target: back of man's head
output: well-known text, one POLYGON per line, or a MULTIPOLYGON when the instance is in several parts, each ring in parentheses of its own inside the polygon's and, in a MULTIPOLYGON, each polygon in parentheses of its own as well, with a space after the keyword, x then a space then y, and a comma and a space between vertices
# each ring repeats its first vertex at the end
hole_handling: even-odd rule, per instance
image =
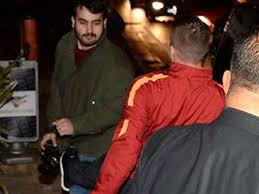
POLYGON ((236 88, 242 88, 246 89, 250 91, 259 91, 259 28, 255 28, 249 33, 244 36, 240 39, 236 41, 234 46, 233 51, 231 62, 231 70, 232 74, 231 79, 231 84, 230 91, 236 88))
POLYGON ((183 61, 187 61, 192 63, 193 64, 197 64, 202 60, 209 50, 209 47, 210 31, 207 25, 201 21, 198 17, 194 16, 181 16, 176 18, 172 25, 171 44, 173 46, 177 53, 176 53, 183 61))
POLYGON ((76 14, 77 8, 86 7, 91 13, 96 14, 103 13, 103 16, 106 17, 107 15, 107 8, 106 4, 104 0, 74 0, 74 10, 73 15, 76 16, 76 14))

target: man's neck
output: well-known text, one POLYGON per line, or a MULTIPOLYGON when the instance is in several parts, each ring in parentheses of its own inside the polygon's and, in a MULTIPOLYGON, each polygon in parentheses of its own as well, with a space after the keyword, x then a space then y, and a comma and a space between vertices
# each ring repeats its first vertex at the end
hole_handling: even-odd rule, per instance
POLYGON ((201 62, 197 64, 194 64, 190 62, 180 60, 176 60, 175 58, 174 62, 171 63, 173 63, 182 64, 188 66, 202 69, 203 68, 201 64, 201 62))
POLYGON ((85 50, 83 51, 89 50, 95 47, 96 45, 96 44, 89 46, 84 46, 80 43, 78 41, 77 46, 77 48, 80 50, 85 50))
POLYGON ((259 105, 258 107, 259 101, 259 93, 254 92, 246 90, 247 89, 242 89, 238 88, 240 89, 235 89, 235 91, 231 92, 227 95, 226 102, 226 107, 229 107, 241 110, 248 113, 252 114, 259 117, 259 105))
POLYGON ((195 63, 192 61, 188 61, 181 57, 177 54, 177 51, 175 51, 175 53, 173 57, 171 58, 173 63, 182 64, 184 65, 193 67, 198 68, 204 68, 202 67, 202 63, 201 61, 196 63, 195 63))

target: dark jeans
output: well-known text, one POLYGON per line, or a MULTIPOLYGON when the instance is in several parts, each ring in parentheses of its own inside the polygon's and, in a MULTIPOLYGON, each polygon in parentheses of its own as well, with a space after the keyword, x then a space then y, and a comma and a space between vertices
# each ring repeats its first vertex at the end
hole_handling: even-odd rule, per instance
MULTIPOLYGON (((91 191, 78 185, 72 185, 74 186, 70 187, 69 194, 89 194, 90 192, 91 191)), ((88 155, 86 154, 81 155, 79 156, 79 160, 82 162, 94 162, 92 161, 96 160, 96 158, 88 155)))

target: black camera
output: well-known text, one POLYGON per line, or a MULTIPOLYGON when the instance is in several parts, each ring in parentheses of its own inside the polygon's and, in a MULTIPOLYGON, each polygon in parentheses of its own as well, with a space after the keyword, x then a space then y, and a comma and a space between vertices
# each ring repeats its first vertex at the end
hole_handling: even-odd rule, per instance
POLYGON ((47 174, 45 175, 51 174, 57 170, 59 166, 60 153, 58 147, 53 145, 52 141, 50 140, 48 140, 46 146, 45 145, 45 149, 41 154, 41 158, 43 162, 43 163, 38 166, 38 169, 41 174, 47 174))

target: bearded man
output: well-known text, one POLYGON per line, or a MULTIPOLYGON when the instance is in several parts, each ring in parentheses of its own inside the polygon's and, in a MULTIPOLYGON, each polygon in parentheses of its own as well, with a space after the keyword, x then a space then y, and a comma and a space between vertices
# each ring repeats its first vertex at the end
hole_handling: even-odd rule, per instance
MULTIPOLYGON (((110 42, 106 36, 106 21, 107 9, 105 3, 100 0, 75 0, 74 12, 71 18, 73 30, 63 36, 60 40, 57 45, 55 56, 55 68, 53 73, 51 90, 47 113, 49 125, 55 125, 60 138, 59 147, 63 150, 71 143, 77 147, 80 159, 85 161, 91 161, 106 153, 110 145, 114 128, 119 120, 121 113, 123 100, 134 74, 131 62, 128 57, 121 49, 110 42)), ((43 151, 48 140, 52 140, 53 144, 57 145, 56 133, 51 132, 44 135, 40 145, 43 151)))

